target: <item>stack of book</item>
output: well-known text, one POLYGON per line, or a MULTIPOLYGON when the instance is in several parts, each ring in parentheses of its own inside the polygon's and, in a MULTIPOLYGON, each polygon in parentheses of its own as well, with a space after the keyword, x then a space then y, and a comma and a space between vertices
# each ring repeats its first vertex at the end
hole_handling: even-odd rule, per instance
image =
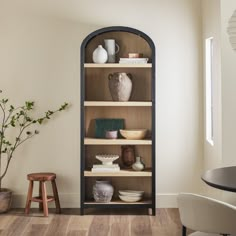
POLYGON ((143 64, 148 62, 148 58, 120 58, 119 63, 122 64, 143 64))
POLYGON ((119 164, 104 165, 100 164, 94 164, 92 169, 90 170, 93 172, 116 172, 120 171, 120 169, 119 164))

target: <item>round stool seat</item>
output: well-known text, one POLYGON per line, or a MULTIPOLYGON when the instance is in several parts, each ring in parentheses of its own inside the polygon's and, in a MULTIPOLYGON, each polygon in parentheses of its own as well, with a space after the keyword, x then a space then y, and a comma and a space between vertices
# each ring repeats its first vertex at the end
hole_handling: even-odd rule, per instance
POLYGON ((33 181, 48 181, 55 180, 56 178, 56 174, 54 173, 43 172, 41 173, 32 173, 27 175, 27 179, 33 181))

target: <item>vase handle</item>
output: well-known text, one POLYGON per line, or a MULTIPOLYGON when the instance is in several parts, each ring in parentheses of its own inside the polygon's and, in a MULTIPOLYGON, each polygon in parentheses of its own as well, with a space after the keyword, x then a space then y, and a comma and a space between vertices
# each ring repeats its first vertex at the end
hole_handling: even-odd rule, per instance
POLYGON ((115 44, 116 49, 117 48, 115 52, 116 55, 119 51, 120 49, 120 48, 118 44, 116 42, 115 44))
POLYGON ((111 78, 112 80, 113 74, 110 73, 108 76, 109 81, 111 78))

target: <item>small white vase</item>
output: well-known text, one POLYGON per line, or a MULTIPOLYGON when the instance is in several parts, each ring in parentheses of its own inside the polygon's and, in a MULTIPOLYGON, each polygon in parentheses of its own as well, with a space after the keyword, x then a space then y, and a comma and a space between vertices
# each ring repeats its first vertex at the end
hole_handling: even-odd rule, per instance
POLYGON ((141 161, 141 157, 136 157, 136 161, 135 162, 132 166, 132 169, 136 171, 142 171, 145 167, 144 163, 141 161))
POLYGON ((101 46, 103 45, 98 45, 98 47, 94 50, 93 55, 93 62, 95 63, 102 64, 107 62, 108 56, 107 51, 101 46))

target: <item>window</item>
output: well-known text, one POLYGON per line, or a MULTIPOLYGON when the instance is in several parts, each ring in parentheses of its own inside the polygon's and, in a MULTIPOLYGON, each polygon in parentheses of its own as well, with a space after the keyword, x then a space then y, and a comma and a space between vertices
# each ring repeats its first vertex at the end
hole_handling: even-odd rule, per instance
POLYGON ((211 37, 209 38, 207 38, 205 42, 205 84, 206 92, 205 90, 206 114, 206 140, 212 145, 214 145, 213 138, 213 85, 212 70, 213 50, 213 38, 211 37))

